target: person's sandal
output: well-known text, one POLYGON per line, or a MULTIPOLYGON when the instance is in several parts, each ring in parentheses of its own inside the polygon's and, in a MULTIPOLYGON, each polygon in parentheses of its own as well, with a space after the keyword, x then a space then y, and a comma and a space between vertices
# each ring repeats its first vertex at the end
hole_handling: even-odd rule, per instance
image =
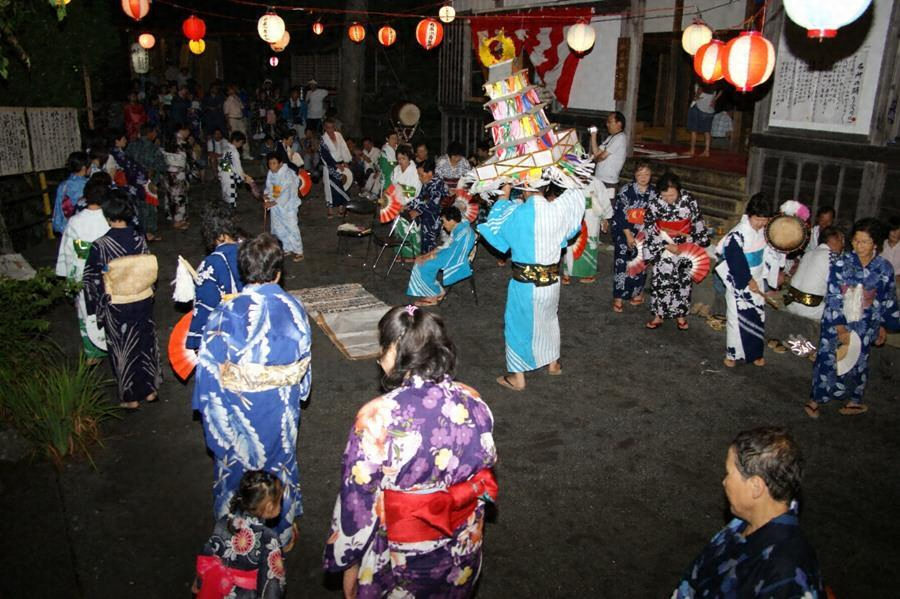
POLYGON ((652 321, 648 321, 645 325, 645 328, 650 329, 656 329, 661 327, 664 321, 662 320, 657 321, 655 320, 650 320, 652 321))
POLYGON ((841 415, 850 416, 863 414, 868 411, 868 406, 860 403, 849 403, 838 410, 841 415))
POLYGON ((615 300, 612 304, 612 308, 613 312, 618 313, 623 313, 624 311, 624 306, 622 301, 620 300, 615 300))
POLYGON ((520 392, 524 390, 524 387, 516 387, 511 381, 508 375, 503 375, 496 379, 497 383, 504 387, 517 392, 520 392))
POLYGON ((813 401, 808 401, 804 406, 804 411, 810 418, 815 419, 819 419, 819 407, 818 403, 813 401))

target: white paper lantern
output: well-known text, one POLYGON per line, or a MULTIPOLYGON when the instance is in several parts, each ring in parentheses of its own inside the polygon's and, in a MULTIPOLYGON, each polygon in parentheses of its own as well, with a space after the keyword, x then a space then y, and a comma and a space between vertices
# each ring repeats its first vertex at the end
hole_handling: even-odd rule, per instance
POLYGON ((835 37, 838 29, 858 19, 868 8, 873 0, 784 0, 784 9, 790 19, 800 26, 806 29, 808 37, 821 39, 835 37))
POLYGON ((590 25, 583 23, 579 23, 569 28, 566 39, 568 45, 575 53, 582 53, 586 52, 592 48, 595 42, 596 34, 594 30, 590 25))
POLYGON ((282 18, 273 12, 269 12, 259 19, 258 24, 258 34, 266 43, 276 43, 281 39, 285 32, 285 24, 282 18))
POLYGON ((712 30, 703 22, 697 21, 688 26, 684 31, 682 37, 682 47, 689 55, 693 56, 700 47, 708 43, 712 40, 712 30))
POLYGON ((290 34, 286 30, 281 39, 277 42, 270 44, 270 48, 275 52, 281 52, 286 49, 290 42, 290 34))
POLYGON ((440 20, 444 23, 448 24, 454 21, 456 16, 456 12, 453 6, 449 5, 444 5, 439 11, 438 15, 440 20))
POLYGON ((146 49, 142 48, 138 43, 131 44, 131 63, 133 71, 137 74, 146 74, 150 69, 150 56, 146 49))

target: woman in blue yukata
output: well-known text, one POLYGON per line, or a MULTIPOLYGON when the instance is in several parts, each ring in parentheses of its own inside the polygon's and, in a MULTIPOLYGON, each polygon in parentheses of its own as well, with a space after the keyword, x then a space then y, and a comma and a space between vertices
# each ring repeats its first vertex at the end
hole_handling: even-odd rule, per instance
POLYGON ((834 259, 830 271, 821 324, 820 340, 813 371, 811 398, 804 408, 809 417, 818 418, 820 407, 833 399, 847 402, 839 411, 843 415, 855 415, 865 413, 868 408, 862 401, 868 377, 868 359, 871 345, 884 345, 888 329, 895 331, 900 329, 900 312, 898 308, 893 268, 887 260, 877 254, 884 240, 882 224, 877 219, 867 218, 855 223, 851 236, 852 251, 844 253, 834 259))
POLYGON ((266 158, 268 168, 264 196, 266 208, 270 211, 272 232, 281 242, 286 255, 290 256, 295 263, 304 260, 303 247, 298 220, 298 212, 301 202, 298 192, 300 183, 298 176, 277 153, 269 153, 266 158))
POLYGON ((275 236, 264 233, 254 239, 243 242, 238 251, 238 264, 245 286, 238 296, 222 303, 210 316, 205 329, 196 371, 193 405, 201 413, 207 446, 214 456, 214 514, 217 519, 226 515, 243 473, 249 470, 263 470, 275 474, 285 486, 280 515, 274 529, 286 551, 293 546, 298 530, 295 521, 302 513, 301 499, 296 451, 301 403, 308 399, 311 384, 310 353, 311 336, 306 312, 301 303, 279 286, 284 255, 275 236))
POLYGON ((444 286, 451 285, 470 276, 472 272, 468 258, 477 240, 475 232, 467 221, 463 221, 459 208, 455 206, 448 206, 441 211, 443 230, 449 234, 446 244, 418 257, 411 273, 407 292, 409 296, 424 298, 415 302, 416 306, 430 306, 439 304, 446 292, 444 286), (439 271, 443 273, 441 284, 437 280, 439 271))
POLYGON ((726 354, 724 365, 730 368, 735 366, 737 359, 759 366, 764 366, 765 330, 765 280, 774 261, 766 257, 775 251, 769 247, 765 234, 765 228, 771 215, 769 203, 763 194, 759 193, 749 199, 745 212, 740 221, 717 245, 716 254, 719 261, 715 271, 726 287, 726 354))
POLYGON ((464 598, 472 596, 481 570, 485 504, 496 500, 498 488, 492 469, 497 459, 493 436, 493 419, 490 409, 473 388, 452 380, 457 355, 441 318, 413 305, 392 308, 379 322, 379 341, 383 351, 379 363, 384 372, 382 384, 389 391, 364 405, 356 416, 343 457, 340 490, 335 506, 324 556, 324 569, 343 573, 344 596, 365 599, 388 597, 429 597, 464 598))
POLYGON ((739 433, 729 447, 725 462, 726 475, 722 482, 734 519, 716 534, 691 565, 672 595, 672 599, 693 599, 702 597, 780 599, 824 599, 825 595, 815 552, 799 528, 797 499, 799 495, 803 469, 803 460, 800 449, 786 429, 778 427, 763 427, 739 433))
POLYGON ((644 301, 643 293, 646 277, 645 266, 641 255, 644 238, 644 225, 647 206, 658 199, 656 188, 651 184, 652 170, 649 162, 641 161, 635 165, 633 182, 623 187, 616 198, 611 226, 614 248, 613 311, 621 314, 624 310, 624 301, 628 300, 631 306, 641 306, 644 301))

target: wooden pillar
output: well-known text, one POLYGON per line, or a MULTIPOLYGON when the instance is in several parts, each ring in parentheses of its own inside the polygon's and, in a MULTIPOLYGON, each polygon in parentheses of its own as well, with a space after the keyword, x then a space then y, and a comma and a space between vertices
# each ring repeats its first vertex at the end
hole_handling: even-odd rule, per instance
POLYGON ((94 123, 94 113, 92 99, 91 83, 90 76, 87 65, 82 65, 84 82, 88 127, 92 130, 95 128, 94 123))
POLYGON ((626 119, 627 154, 631 155, 633 151, 639 88, 644 29, 644 14, 646 6, 646 0, 630 0, 630 16, 622 22, 621 35, 629 39, 627 74, 627 88, 625 100, 616 102, 616 108, 623 113, 626 119))
POLYGON ((52 224, 52 206, 48 190, 46 177, 44 172, 40 172, 38 175, 40 188, 42 192, 42 198, 44 214, 48 217, 46 225, 46 233, 48 239, 52 239, 55 237, 52 224))
POLYGON ((673 22, 673 36, 670 46, 668 76, 666 82, 666 94, 667 100, 665 116, 663 142, 670 145, 675 143, 676 138, 675 111, 677 103, 677 92, 678 66, 682 50, 680 39, 684 7, 684 0, 676 0, 673 22))

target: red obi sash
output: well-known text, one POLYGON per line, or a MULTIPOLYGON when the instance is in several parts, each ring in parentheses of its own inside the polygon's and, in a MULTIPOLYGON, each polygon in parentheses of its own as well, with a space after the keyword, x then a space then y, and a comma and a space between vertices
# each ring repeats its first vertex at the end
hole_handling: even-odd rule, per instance
POLYGON ((498 492, 498 486, 492 470, 487 468, 480 471, 470 479, 453 485, 447 489, 431 493, 421 493, 387 490, 384 494, 384 517, 389 541, 407 543, 436 540, 452 536, 454 530, 467 520, 475 510, 479 499, 484 497, 495 502, 498 492))
POLYGON ((625 212, 627 222, 632 224, 639 225, 643 225, 645 221, 645 208, 634 208, 632 209, 627 209, 625 212))
POLYGON ((218 556, 199 555, 197 559, 196 569, 201 581, 201 586, 197 599, 221 599, 227 596, 234 587, 249 590, 257 590, 257 570, 241 570, 225 566, 218 556))
POLYGON ((691 230, 691 219, 681 219, 683 220, 671 221, 666 221, 660 220, 656 222, 660 230, 672 236, 677 236, 688 235, 691 230))

